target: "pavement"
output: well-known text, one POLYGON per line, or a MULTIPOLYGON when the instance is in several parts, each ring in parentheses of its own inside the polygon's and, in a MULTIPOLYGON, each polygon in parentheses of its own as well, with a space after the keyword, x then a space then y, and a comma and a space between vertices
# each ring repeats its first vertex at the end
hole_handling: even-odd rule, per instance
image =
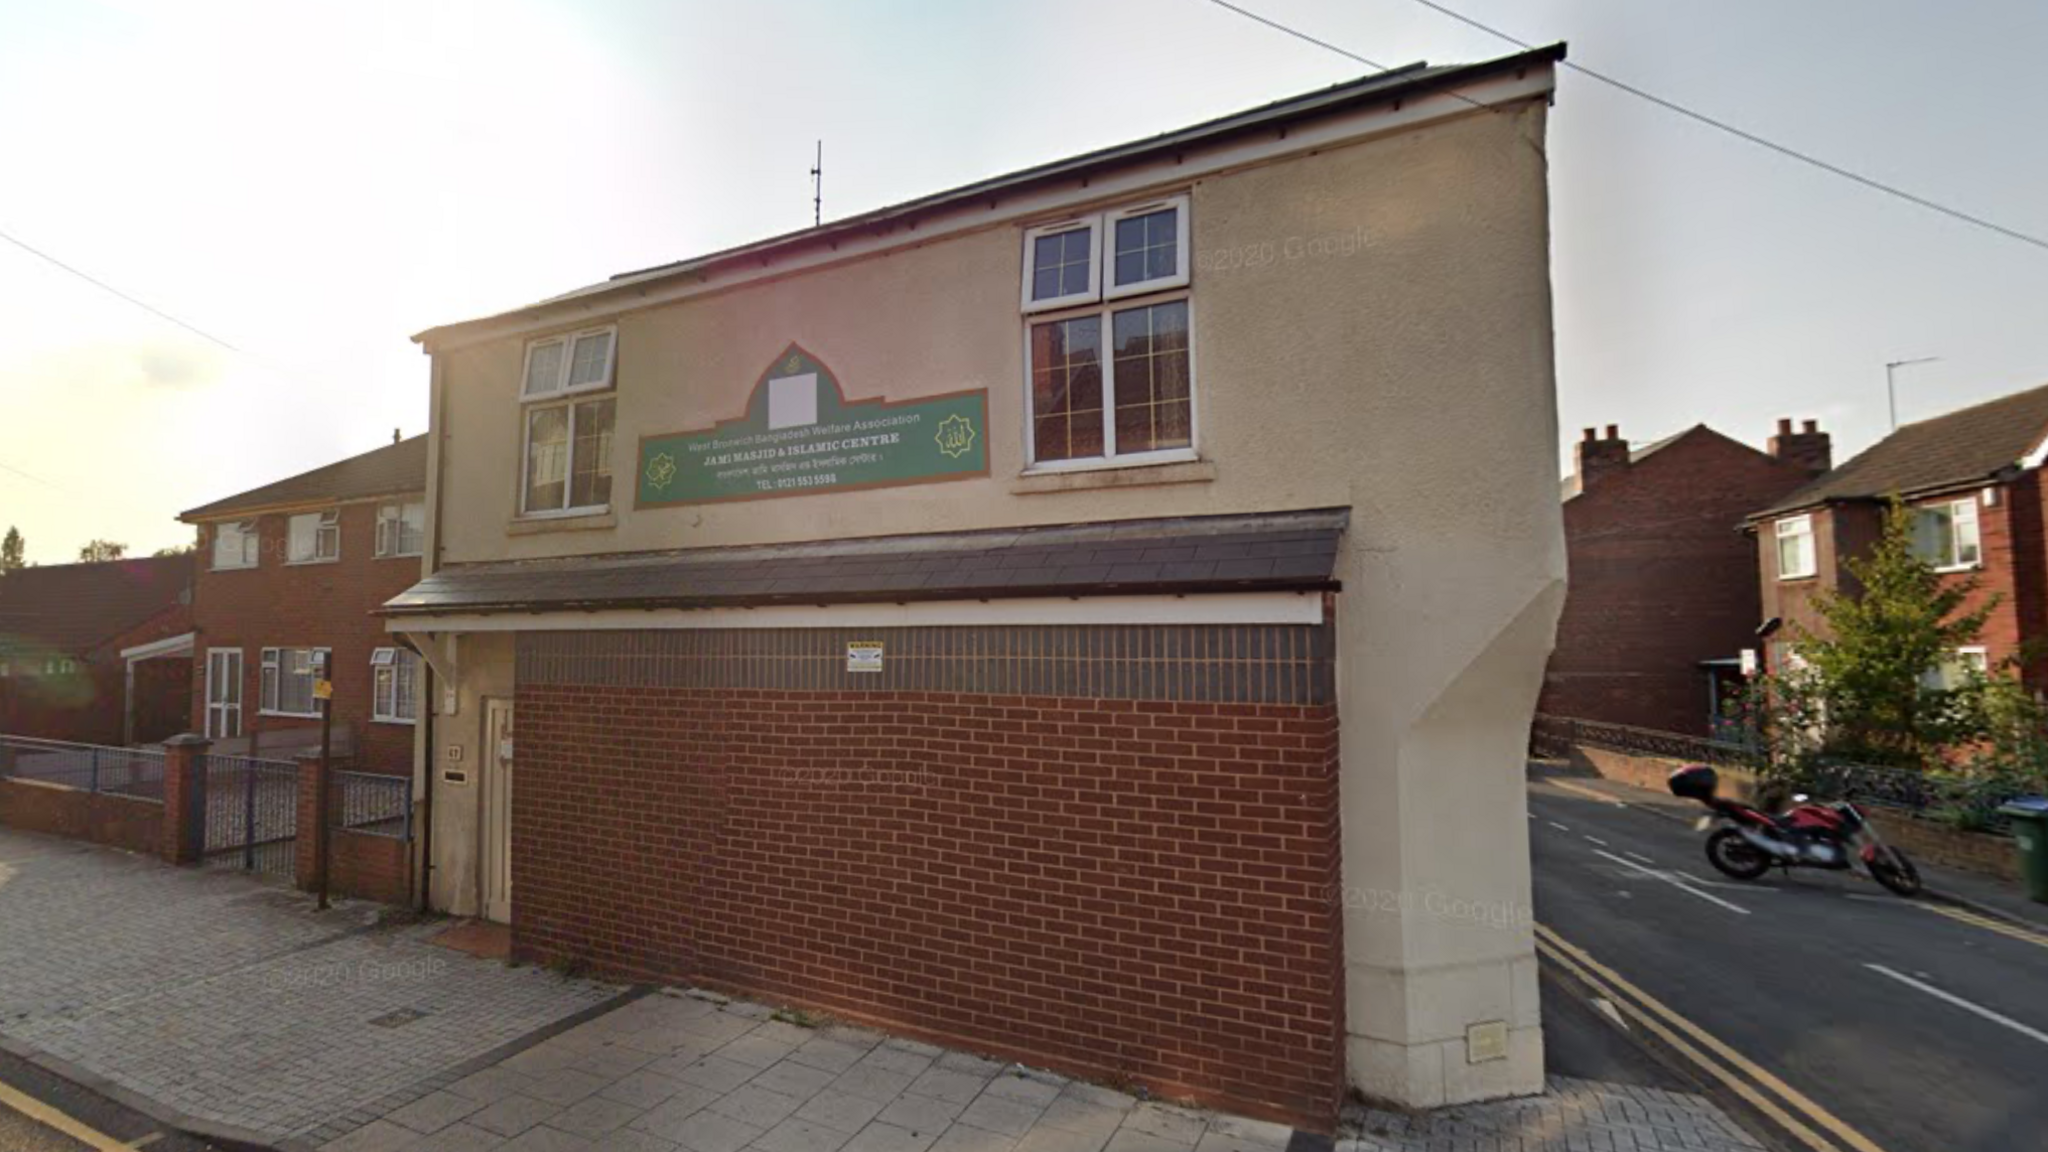
POLYGON ((373 1106, 451 1068, 491 1056, 504 1046, 617 999, 621 989, 472 957, 427 943, 439 925, 392 919, 377 905, 347 901, 319 913, 308 897, 243 874, 169 867, 151 858, 0 828, 0 1048, 178 1129, 253 1143, 320 1140, 374 1118, 373 1106))
MULTIPOLYGON (((459 953, 426 942, 443 924, 392 921, 364 903, 316 913, 304 896, 241 874, 171 867, 113 850, 0 829, 0 1049, 17 1055, 26 1107, 99 1117, 122 1142, 155 1135, 154 1152, 208 1148, 415 1152, 455 1149, 653 1152, 1225 1152, 1524 1152, 1602 1149, 1747 1152, 1764 1147, 1687 1077, 1655 1062, 1566 983, 1546 987, 1546 1027, 1557 1074, 1543 1097, 1438 1110, 1423 1116, 1353 1107, 1335 1140, 1265 1122, 1175 1106, 1034 1069, 685 989, 626 990, 459 953)), ((69 1150, 68 1136, 8 1107, 0 1091, 0 1149, 69 1150)))
MULTIPOLYGON (((1845 874, 1800 870, 1744 883, 1713 871, 1690 824, 1698 810, 1604 781, 1538 775, 1529 782, 1530 834, 1538 941, 1546 972, 1576 987, 1615 1023, 1686 1071, 1728 1115, 1786 1147, 1852 1152, 2004 1152, 2048 1146, 2048 1099, 2039 1090, 2048 1073, 2048 932, 1941 901, 1901 899, 1845 874)), ((1921 869, 1944 892, 1960 887, 1948 870, 1921 869)), ((1546 986, 1546 1014, 1558 1002, 1546 986)))

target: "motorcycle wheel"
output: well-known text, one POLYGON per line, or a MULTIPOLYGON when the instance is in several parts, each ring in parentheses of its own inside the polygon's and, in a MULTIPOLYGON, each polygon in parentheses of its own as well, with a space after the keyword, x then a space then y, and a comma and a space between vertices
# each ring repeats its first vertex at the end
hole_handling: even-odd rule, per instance
POLYGON ((1723 828, 1709 837, 1705 846, 1708 860, 1716 869, 1733 878, 1745 880, 1756 879, 1768 871, 1772 862, 1766 854, 1759 850, 1733 828, 1723 828))
POLYGON ((1923 885, 1917 869, 1903 851, 1886 845, 1869 862, 1869 869, 1873 878, 1886 889, 1902 897, 1914 897, 1921 893, 1923 885))

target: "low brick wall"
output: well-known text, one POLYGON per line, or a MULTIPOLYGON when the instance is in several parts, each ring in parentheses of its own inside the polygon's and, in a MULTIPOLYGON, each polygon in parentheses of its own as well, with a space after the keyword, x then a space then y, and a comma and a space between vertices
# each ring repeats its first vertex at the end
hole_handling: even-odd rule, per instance
POLYGON ((159 850, 164 822, 164 805, 128 797, 92 792, 40 781, 0 779, 0 822, 13 828, 78 839, 155 856, 159 850))
MULTIPOLYGON (((1961 831, 1939 822, 1917 817, 1902 811, 1873 806, 1870 811, 1882 836, 1908 853, 1918 862, 1960 869, 2016 882, 2021 878, 2015 843, 2007 837, 1961 831)), ((1685 765, 1680 760, 1574 745, 1569 760, 1572 768, 1615 781, 1667 794, 1666 780, 1672 771, 1685 765)), ((1718 768, 1724 794, 1753 801, 1757 783, 1753 774, 1738 769, 1718 768)))
POLYGON ((400 839, 339 829, 333 832, 330 847, 330 889, 332 893, 393 904, 405 904, 411 899, 412 885, 410 842, 400 839))

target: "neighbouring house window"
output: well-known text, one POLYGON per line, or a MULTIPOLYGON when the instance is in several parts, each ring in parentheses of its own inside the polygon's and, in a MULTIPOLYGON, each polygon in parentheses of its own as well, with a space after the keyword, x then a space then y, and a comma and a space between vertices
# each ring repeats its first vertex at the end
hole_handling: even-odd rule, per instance
POLYGON ((313 688, 330 650, 323 648, 263 648, 259 708, 266 713, 293 716, 318 716, 318 708, 313 688))
POLYGON ((1977 504, 1974 497, 1915 507, 1913 524, 1913 547, 1916 555, 1936 569, 1963 569, 1977 566, 1981 561, 1981 542, 1977 504))
POLYGON ((215 525, 213 531, 212 568, 218 570, 249 568, 259 565, 260 539, 256 521, 222 523, 215 525))
POLYGON ((1974 679, 1986 676, 1989 670, 1987 650, 1979 646, 1956 649, 1948 658, 1924 673, 1921 678, 1922 687, 1933 691, 1950 691, 1962 687, 1974 679))
POLYGON ((1817 574, 1817 557, 1811 515, 1803 515, 1778 520, 1775 527, 1777 546, 1778 574, 1781 579, 1811 577, 1817 574))
POLYGON ((382 504, 378 507, 375 555, 379 558, 417 556, 423 552, 425 510, 422 502, 382 504))
POLYGON ((418 655, 404 648, 378 648, 372 654, 373 678, 373 720, 395 723, 414 723, 417 717, 418 655))
POLYGON ((74 659, 61 657, 49 657, 44 660, 43 675, 48 676, 69 675, 76 671, 76 663, 74 659))
POLYGON ((521 515, 540 516, 603 511, 609 507, 612 481, 611 465, 615 399, 611 396, 555 402, 559 397, 612 388, 615 364, 616 329, 602 328, 534 341, 528 347, 522 394, 524 398, 521 515))
POLYGON ((1030 462, 1035 465, 1120 462, 1139 463, 1191 458, 1194 442, 1187 197, 1179 197, 1029 230, 1025 234, 1023 308, 1027 315, 1060 310, 1062 314, 1027 321, 1030 462))
POLYGON ((293 515, 289 520, 287 558, 289 563, 299 564, 331 561, 339 558, 340 544, 339 510, 293 515))

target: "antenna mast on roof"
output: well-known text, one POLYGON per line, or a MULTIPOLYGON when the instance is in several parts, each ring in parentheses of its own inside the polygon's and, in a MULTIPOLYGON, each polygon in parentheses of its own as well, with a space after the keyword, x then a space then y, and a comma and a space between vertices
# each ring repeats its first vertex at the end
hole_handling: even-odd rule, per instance
POLYGON ((810 171, 814 187, 814 226, 821 224, 822 216, 822 140, 818 140, 817 145, 816 159, 813 167, 810 171))

